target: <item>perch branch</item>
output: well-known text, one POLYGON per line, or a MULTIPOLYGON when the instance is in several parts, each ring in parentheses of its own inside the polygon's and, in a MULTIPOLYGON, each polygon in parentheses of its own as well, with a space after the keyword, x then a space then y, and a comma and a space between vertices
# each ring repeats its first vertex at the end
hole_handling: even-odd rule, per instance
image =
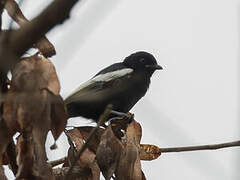
POLYGON ((195 146, 178 147, 166 148, 160 148, 162 153, 175 152, 193 151, 204 150, 215 150, 225 148, 231 147, 240 146, 240 141, 232 141, 234 142, 230 142, 218 144, 205 145, 195 146))
MULTIPOLYGON (((204 145, 196 146, 189 146, 179 147, 163 148, 159 148, 161 149, 161 153, 178 152, 192 151, 207 150, 214 150, 226 148, 240 146, 240 141, 234 141, 230 142, 217 144, 204 145)), ((49 162, 52 166, 52 167, 56 166, 65 162, 65 159, 68 157, 63 157, 65 158, 61 158, 61 159, 49 162)))

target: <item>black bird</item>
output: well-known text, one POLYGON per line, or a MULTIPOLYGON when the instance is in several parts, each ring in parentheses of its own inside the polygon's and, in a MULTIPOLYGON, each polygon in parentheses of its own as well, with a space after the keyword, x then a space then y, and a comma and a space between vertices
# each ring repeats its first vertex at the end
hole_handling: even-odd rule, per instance
POLYGON ((103 112, 105 108, 108 104, 112 104, 113 110, 116 111, 126 113, 144 96, 148 89, 150 83, 150 79, 155 70, 162 69, 161 65, 158 65, 156 60, 152 54, 145 52, 141 51, 133 54, 125 58, 123 62, 116 63, 102 70, 98 73, 91 79, 83 84, 77 89, 68 97, 65 100, 65 102, 69 116, 70 117, 75 117, 80 116, 97 121, 99 117, 103 112))

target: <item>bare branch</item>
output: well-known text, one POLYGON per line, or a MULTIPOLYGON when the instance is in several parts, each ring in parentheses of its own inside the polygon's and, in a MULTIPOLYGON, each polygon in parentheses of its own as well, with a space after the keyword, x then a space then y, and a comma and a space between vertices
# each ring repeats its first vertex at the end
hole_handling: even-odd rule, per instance
MULTIPOLYGON (((5 5, 5 9, 6 9, 9 16, 21 27, 25 26, 26 23, 30 23, 29 22, 23 14, 17 3, 16 4, 15 0, 8 0, 5 5)), ((50 57, 56 54, 55 48, 54 47, 48 39, 44 36, 41 39, 41 40, 34 44, 34 47, 38 48, 41 53, 46 57, 50 57)), ((11 28, 11 25, 10 26, 11 28)))
MULTIPOLYGON (((57 168, 53 169, 53 173, 56 179, 57 180, 64 180, 64 178, 68 172, 70 168, 71 167, 64 167, 62 168, 57 168)), ((84 180, 87 178, 83 178, 86 176, 86 172, 81 168, 77 166, 76 165, 72 171, 72 179, 84 180)))
POLYGON ((63 158, 57 160, 51 161, 48 163, 53 167, 54 167, 63 163, 67 160, 67 157, 63 157, 63 158))
MULTIPOLYGON (((193 146, 179 147, 165 148, 161 148, 161 153, 178 152, 192 151, 207 150, 215 150, 225 148, 240 146, 240 141, 234 141, 230 142, 217 144, 211 144, 207 145, 193 146)), ((53 161, 49 162, 52 166, 53 167, 58 165, 64 163, 67 158, 68 157, 66 157, 53 161)))
POLYGON ((65 20, 69 18, 69 14, 71 9, 75 4, 79 0, 55 0, 39 15, 31 21, 21 28, 13 32, 10 39, 10 44, 14 52, 19 56, 20 56, 29 48, 42 37, 50 30, 55 26, 58 24, 62 24, 65 20))
POLYGON ((205 145, 195 146, 179 147, 165 148, 161 148, 161 152, 163 153, 176 152, 193 151, 206 150, 215 150, 225 148, 231 147, 240 146, 240 141, 232 141, 234 142, 230 142, 218 144, 205 145))
POLYGON ((69 18, 69 14, 71 9, 79 0, 55 0, 39 15, 28 23, 27 23, 22 27, 17 30, 13 30, 6 33, 2 33, 0 37, 0 65, 0 69, 1 69, 7 72, 13 65, 19 61, 19 57, 23 55, 32 45, 38 41, 49 31, 58 24, 62 24, 65 20, 69 18))

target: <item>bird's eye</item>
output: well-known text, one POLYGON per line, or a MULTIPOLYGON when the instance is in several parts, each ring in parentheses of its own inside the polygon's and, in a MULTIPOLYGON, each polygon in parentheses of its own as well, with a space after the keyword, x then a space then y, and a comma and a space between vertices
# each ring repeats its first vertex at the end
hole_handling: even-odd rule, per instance
POLYGON ((141 63, 144 63, 145 61, 144 57, 143 59, 142 57, 140 60, 141 63))

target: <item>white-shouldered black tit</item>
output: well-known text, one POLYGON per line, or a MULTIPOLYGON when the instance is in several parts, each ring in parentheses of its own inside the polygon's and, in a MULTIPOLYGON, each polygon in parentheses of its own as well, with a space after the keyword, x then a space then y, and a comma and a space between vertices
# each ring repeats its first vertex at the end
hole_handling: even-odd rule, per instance
POLYGON ((154 56, 147 52, 141 51, 132 54, 125 58, 123 62, 116 63, 111 65, 97 73, 95 76, 88 81, 84 83, 65 99, 67 110, 69 117, 74 117, 81 116, 88 119, 91 119, 97 122, 99 117, 103 112, 105 108, 108 104, 112 104, 112 109, 115 111, 126 113, 130 111, 133 106, 145 95, 149 87, 150 83, 150 79, 155 70, 159 70, 163 68, 158 64, 154 56))

